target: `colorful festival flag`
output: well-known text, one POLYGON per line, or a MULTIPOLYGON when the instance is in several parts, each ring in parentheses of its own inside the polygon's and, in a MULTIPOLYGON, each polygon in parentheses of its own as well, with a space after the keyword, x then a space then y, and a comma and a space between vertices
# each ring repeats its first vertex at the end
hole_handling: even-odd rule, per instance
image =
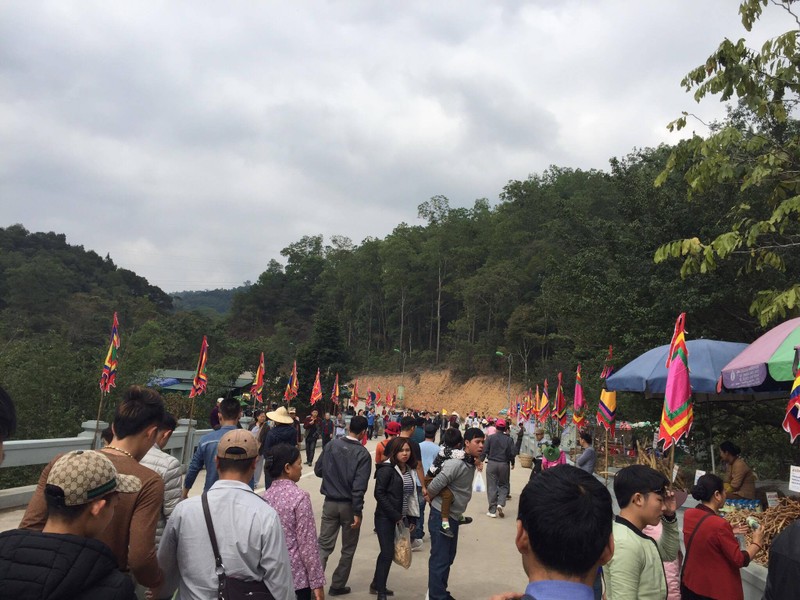
MULTIPOLYGON (((601 392, 598 408, 596 415, 596 421, 598 425, 602 425, 613 437, 615 431, 616 399, 616 391, 609 392, 604 386, 601 392)), ((613 346, 609 345, 608 353, 600 376, 601 380, 605 380, 613 372, 613 367, 611 363, 613 356, 613 346)))
POLYGON ((190 392, 190 398, 200 395, 205 392, 208 380, 207 371, 208 348, 209 348, 206 335, 204 336, 202 342, 195 376, 193 380, 192 388, 190 392))
POLYGON ((539 422, 544 424, 550 415, 550 410, 548 388, 548 382, 545 378, 543 386, 543 390, 540 402, 540 409, 537 415, 539 422))
POLYGON ((560 427, 566 427, 566 414, 567 406, 566 399, 563 393, 562 374, 560 371, 557 378, 557 388, 553 418, 558 422, 560 427))
POLYGON ((320 379, 320 369, 318 368, 314 385, 313 385, 311 394, 310 399, 310 404, 312 405, 316 404, 317 401, 321 400, 323 396, 320 379))
POLYGON ((350 402, 353 407, 357 407, 359 399, 358 394, 358 379, 356 379, 353 388, 351 396, 350 402))
POLYGON ((528 420, 532 419, 535 421, 539 418, 539 414, 542 409, 542 401, 540 393, 538 383, 532 397, 532 410, 529 416, 528 420))
POLYGON ((607 379, 613 371, 613 367, 611 363, 613 356, 613 346, 609 345, 608 353, 604 363, 604 366, 600 375, 600 379, 603 380, 607 379))
POLYGON ((118 330, 118 319, 116 311, 113 317, 109 348, 105 359, 99 384, 100 389, 104 393, 108 393, 111 387, 115 387, 115 381, 118 363, 117 358, 117 352, 120 346, 120 338, 118 330))
POLYGON ((585 413, 586 403, 584 397, 582 388, 581 365, 578 364, 576 372, 576 377, 573 408, 573 421, 578 428, 582 427, 585 423, 585 413))
POLYGON ((294 398, 298 395, 299 385, 297 373, 297 365, 295 360, 293 364, 292 372, 288 381, 286 389, 284 395, 287 404, 294 398))
POLYGON ((685 313, 681 313, 677 319, 666 363, 668 371, 664 403, 658 437, 658 441, 664 441, 664 451, 689 432, 693 421, 693 406, 691 400, 691 391, 688 362, 688 351, 685 340, 685 313))
POLYGON ((800 370, 797 370, 791 392, 785 418, 782 425, 784 430, 790 434, 791 443, 794 443, 797 437, 800 436, 800 370))
POLYGON ((335 378, 335 380, 331 396, 332 403, 338 406, 340 402, 339 399, 340 394, 339 381, 339 376, 337 371, 335 378))
POLYGON ((253 384, 250 391, 251 396, 255 398, 259 403, 263 403, 262 393, 264 381, 264 353, 262 352, 260 356, 259 364, 256 373, 253 384))
POLYGON ((616 392, 602 389, 597 412, 596 419, 598 425, 602 425, 613 436, 615 432, 616 397, 616 392))

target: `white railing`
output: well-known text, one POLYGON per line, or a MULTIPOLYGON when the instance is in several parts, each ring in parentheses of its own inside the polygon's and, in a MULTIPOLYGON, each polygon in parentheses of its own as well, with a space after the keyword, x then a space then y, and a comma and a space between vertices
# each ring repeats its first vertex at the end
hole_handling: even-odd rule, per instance
MULTIPOLYGON (((109 424, 102 421, 98 425, 94 419, 81 424, 82 430, 76 437, 26 440, 9 440, 4 443, 5 458, 1 468, 37 465, 45 465, 60 454, 75 450, 87 450, 91 449, 95 431, 103 431, 109 424)), ((194 430, 196 420, 180 419, 177 427, 164 450, 177 458, 181 463, 185 472, 199 440, 212 429, 194 430)), ((30 485, 0 490, 0 509, 14 508, 27 505, 35 490, 36 485, 30 485)), ((252 419, 244 416, 240 421, 243 427, 248 427, 252 419)), ((97 448, 101 447, 99 433, 95 444, 97 448)))

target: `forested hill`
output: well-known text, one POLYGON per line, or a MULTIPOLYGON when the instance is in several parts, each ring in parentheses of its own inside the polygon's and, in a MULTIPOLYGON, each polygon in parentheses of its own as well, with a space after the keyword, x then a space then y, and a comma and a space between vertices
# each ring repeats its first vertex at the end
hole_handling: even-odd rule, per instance
POLYGON ((235 293, 243 292, 249 288, 249 281, 245 285, 232 289, 221 289, 198 291, 184 291, 172 293, 170 295, 176 310, 192 311, 196 310, 203 311, 209 311, 217 315, 227 315, 231 308, 235 293))
POLYGON ((273 260, 251 289, 235 296, 228 331, 239 337, 280 337, 288 342, 306 340, 316 314, 324 308, 337 316, 352 364, 372 370, 401 369, 403 360, 415 367, 450 367, 462 376, 504 371, 508 354, 513 355, 512 376, 533 382, 573 371, 580 361, 589 372, 599 372, 609 344, 613 344, 619 363, 655 345, 668 343, 677 314, 686 311, 690 336, 743 341, 754 339, 758 321, 747 312, 755 291, 787 278, 780 272, 762 272, 746 278, 736 276, 744 261, 732 260, 711 273, 680 279, 678 263, 654 264, 654 253, 662 243, 696 235, 712 239, 721 232, 720 218, 731 202, 732 190, 726 187, 687 203, 683 173, 674 172, 660 188, 653 185, 671 150, 667 147, 640 151, 612 163, 609 173, 555 167, 525 180, 508 182, 496 205, 478 199, 471 208, 453 207, 447 198, 437 195, 419 206, 419 224, 401 224, 384 239, 367 239, 359 244, 337 236, 328 243, 320 236, 308 236, 284 249, 285 267, 273 260))
MULTIPOLYGON (((155 368, 194 369, 202 335, 209 338, 209 390, 198 402, 198 414, 206 415, 214 398, 227 392, 225 385, 244 370, 255 370, 260 352, 266 355, 265 395, 280 399, 293 359, 297 360, 301 386, 296 405, 305 405, 318 367, 327 398, 337 371, 343 383, 365 372, 405 372, 409 376, 426 369, 448 369, 461 379, 481 374, 506 379, 510 368, 515 385, 534 385, 564 372, 566 394, 571 395, 576 364, 582 363, 587 397, 598 398, 600 369, 610 343, 618 366, 651 347, 669 342, 677 314, 686 311, 688 336, 750 342, 760 330, 748 309, 756 290, 786 285, 786 274, 771 269, 740 277, 741 262, 736 256, 712 272, 680 279, 678 263, 655 264, 654 253, 661 244, 696 234, 711 239, 721 231, 720 217, 731 204, 734 192, 724 187, 687 203, 684 176, 675 170, 660 188, 652 186, 672 149, 641 150, 612 163, 608 172, 553 168, 522 181, 510 181, 495 204, 479 199, 469 208, 454 207, 441 195, 420 204, 418 224, 400 224, 384 239, 369 238, 357 244, 344 237, 307 236, 283 249, 284 265, 272 259, 254 285, 234 294, 230 314, 224 318, 201 311, 174 311, 169 296, 133 273, 117 268, 110 260, 66 243, 63 235, 29 233, 20 225, 0 230, 0 381, 20 403, 23 425, 19 437, 73 435, 82 419, 95 417, 99 371, 107 348, 111 314, 119 312, 122 343, 118 384, 108 406, 129 383, 145 383, 155 368)), ((657 419, 659 405, 619 399, 620 419, 657 419)), ((763 440, 773 438, 773 417, 764 422, 763 440)), ((799 272, 796 257, 786 259, 787 273, 799 272)))

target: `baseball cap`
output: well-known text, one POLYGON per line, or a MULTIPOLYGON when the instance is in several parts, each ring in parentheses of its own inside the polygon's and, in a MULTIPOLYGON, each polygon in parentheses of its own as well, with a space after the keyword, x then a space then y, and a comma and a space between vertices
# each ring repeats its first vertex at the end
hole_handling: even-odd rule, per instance
POLYGON ((233 429, 223 435, 217 447, 217 458, 239 460, 254 459, 258 454, 258 444, 256 439, 250 431, 243 429, 233 429))
POLYGON ((505 428, 507 425, 507 423, 505 419, 504 419, 501 418, 496 421, 496 427, 501 428, 505 428))
POLYGON ((64 506, 79 506, 101 498, 113 492, 134 493, 141 489, 141 482, 138 477, 118 473, 112 461, 100 452, 77 450, 63 455, 53 465, 48 475, 45 492, 51 497, 62 498, 64 506))
POLYGON ((401 427, 399 423, 393 421, 386 424, 385 429, 386 433, 390 435, 397 435, 401 432, 401 427))

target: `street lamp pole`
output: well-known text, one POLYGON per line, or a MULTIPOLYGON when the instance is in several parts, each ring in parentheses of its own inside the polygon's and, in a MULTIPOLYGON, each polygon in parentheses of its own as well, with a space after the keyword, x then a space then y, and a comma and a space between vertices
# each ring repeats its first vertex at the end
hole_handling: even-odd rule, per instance
POLYGON ((406 353, 403 349, 402 353, 401 350, 395 347, 394 352, 401 354, 402 358, 402 365, 401 382, 401 386, 405 385, 404 384, 404 375, 405 367, 406 353))
POLYGON ((511 379, 513 360, 513 354, 510 353, 506 355, 506 354, 500 351, 496 351, 496 356, 506 357, 508 362, 508 372, 507 395, 507 408, 511 408, 511 379))

